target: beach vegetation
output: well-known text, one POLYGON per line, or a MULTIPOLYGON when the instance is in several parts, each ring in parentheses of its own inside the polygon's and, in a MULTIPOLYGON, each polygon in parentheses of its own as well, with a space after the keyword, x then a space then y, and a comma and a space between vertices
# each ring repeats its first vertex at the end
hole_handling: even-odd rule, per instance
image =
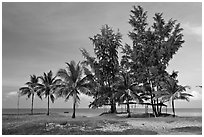
POLYGON ((80 99, 79 97, 80 93, 88 94, 88 95, 90 94, 90 90, 94 88, 93 84, 90 82, 89 81, 89 80, 92 76, 88 74, 83 77, 82 75, 83 73, 83 69, 81 65, 80 66, 80 62, 76 64, 75 61, 71 61, 70 63, 66 63, 67 67, 66 68, 68 69, 61 69, 57 72, 57 76, 61 78, 62 80, 61 84, 58 88, 57 93, 56 91, 57 96, 65 97, 65 101, 68 101, 72 96, 73 100, 73 111, 72 118, 76 118, 75 117, 76 106, 80 103, 80 99))
POLYGON ((115 86, 117 91, 116 95, 116 99, 119 105, 122 104, 126 104, 127 106, 127 112, 128 116, 126 117, 131 117, 130 106, 131 101, 136 101, 138 103, 143 103, 145 98, 145 100, 149 99, 144 93, 144 89, 143 87, 138 85, 138 83, 133 81, 133 77, 132 79, 131 76, 129 72, 126 71, 128 70, 122 69, 121 69, 119 74, 120 79, 116 85, 115 86))
POLYGON ((186 93, 186 89, 190 89, 190 87, 188 86, 183 86, 178 84, 178 80, 176 79, 178 75, 178 71, 173 71, 171 75, 167 75, 165 79, 165 81, 161 82, 163 89, 162 87, 162 91, 159 96, 156 97, 160 98, 163 102, 169 101, 171 102, 173 115, 175 118, 175 106, 174 101, 180 99, 180 100, 184 100, 189 101, 189 97, 192 97, 192 95, 188 93, 186 93))
MULTIPOLYGON (((180 85, 178 79, 176 79, 177 75, 175 70, 171 75, 167 70, 170 61, 182 46, 184 42, 182 33, 183 29, 177 21, 172 19, 165 21, 162 13, 155 13, 152 25, 149 26, 147 12, 140 6, 133 6, 133 8, 130 12, 130 17, 128 22, 133 29, 128 32, 128 36, 131 40, 131 44, 122 44, 122 35, 119 31, 115 32, 109 25, 103 25, 99 33, 89 38, 93 45, 94 56, 90 55, 88 51, 84 48, 80 49, 84 59, 81 63, 79 61, 76 65, 75 61, 66 64, 68 69, 60 69, 57 73, 57 75, 53 77, 52 71, 40 77, 42 83, 37 83, 37 93, 40 97, 43 95, 48 98, 48 110, 47 115, 49 115, 49 99, 53 102, 56 97, 64 97, 66 102, 71 96, 73 99, 73 113, 72 118, 75 118, 75 110, 80 101, 79 95, 82 93, 93 97, 93 100, 88 107, 97 108, 106 105, 110 106, 109 113, 117 113, 116 105, 125 104, 127 105, 128 118, 131 116, 130 109, 130 103, 141 104, 145 103, 151 105, 154 117, 162 116, 162 107, 167 101, 171 101, 173 113, 175 117, 175 106, 174 101, 177 99, 184 99, 188 101, 192 95, 185 92, 189 87, 180 85), (56 78, 60 76, 60 80, 56 78), (119 49, 121 54, 119 56, 119 49)), ((21 88, 22 94, 32 95, 27 88, 21 88)))
POLYGON ((52 103, 54 103, 55 97, 55 92, 56 90, 60 85, 61 80, 56 78, 58 76, 53 76, 53 72, 51 70, 47 73, 44 73, 43 76, 38 77, 41 79, 41 83, 38 83, 37 86, 37 91, 40 96, 45 96, 46 99, 47 97, 47 104, 48 102, 47 111, 47 115, 49 115, 49 109, 50 99, 52 103))
MULTIPOLYGON (((115 90, 114 85, 117 80, 116 76, 119 71, 118 49, 118 48, 122 46, 121 42, 122 38, 122 36, 120 32, 119 31, 115 33, 112 28, 105 24, 102 28, 100 33, 95 35, 91 38, 89 39, 92 41, 94 48, 95 57, 93 58, 84 58, 88 61, 85 62, 91 62, 88 64, 95 70, 95 74, 98 84, 98 90, 96 90, 97 94, 94 101, 90 105, 94 107, 100 105, 110 105, 110 113, 116 113, 116 104, 115 95, 117 91, 115 90), (89 64, 92 62, 94 62, 90 60, 93 59, 95 64, 89 64)), ((84 54, 83 50, 81 54, 84 54)))
POLYGON ((29 99, 31 96, 31 114, 33 114, 33 105, 35 93, 41 100, 42 98, 39 93, 38 91, 37 93, 37 85, 39 81, 39 77, 38 77, 35 75, 30 75, 30 81, 29 81, 24 84, 28 86, 24 87, 21 87, 19 90, 19 95, 21 96, 25 96, 26 94, 29 99))
POLYGON ((152 20, 154 20, 153 25, 149 27, 147 21, 147 11, 144 11, 142 7, 139 6, 137 7, 134 6, 130 16, 129 23, 133 29, 129 32, 128 36, 132 41, 132 46, 126 44, 123 50, 124 54, 123 59, 130 67, 130 69, 137 78, 136 82, 137 81, 144 86, 146 90, 146 95, 150 96, 150 102, 152 105, 153 114, 158 117, 160 113, 159 104, 160 103, 157 97, 156 97, 158 93, 163 91, 161 86, 159 85, 160 81, 163 81, 165 76, 168 72, 166 70, 169 62, 173 57, 184 42, 183 37, 182 30, 184 30, 180 27, 180 23, 176 23, 176 20, 171 19, 166 22, 162 16, 162 13, 156 13, 152 20))

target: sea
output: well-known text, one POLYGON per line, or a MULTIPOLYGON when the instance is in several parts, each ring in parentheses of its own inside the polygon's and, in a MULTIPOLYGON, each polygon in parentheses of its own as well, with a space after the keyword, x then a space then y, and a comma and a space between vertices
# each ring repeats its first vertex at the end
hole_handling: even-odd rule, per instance
MULTIPOLYGON (((86 108, 77 108, 76 111, 76 116, 82 116, 89 117, 98 116, 103 113, 108 111, 110 109, 108 108, 100 108, 96 109, 86 108)), ((175 108, 175 111, 177 116, 186 117, 198 117, 196 116, 202 117, 202 108, 175 108)), ((3 115, 8 114, 18 114, 22 115, 25 114, 29 114, 30 112, 30 108, 18 108, 20 109, 14 108, 4 108, 3 107, 2 112, 3 115)), ((50 113, 57 113, 62 115, 71 116, 73 111, 72 108, 50 108, 50 113)), ((47 109, 45 108, 34 108, 34 113, 38 114, 41 113, 45 113, 46 115, 47 109)), ((145 109, 143 108, 131 108, 131 112, 134 113, 145 113, 145 109)), ((164 113, 168 113, 172 114, 172 109, 170 108, 165 109, 165 108, 161 110, 164 113)), ((126 109, 124 108, 117 108, 117 112, 125 112, 126 109)), ((150 113, 152 112, 150 108, 148 111, 150 113)))

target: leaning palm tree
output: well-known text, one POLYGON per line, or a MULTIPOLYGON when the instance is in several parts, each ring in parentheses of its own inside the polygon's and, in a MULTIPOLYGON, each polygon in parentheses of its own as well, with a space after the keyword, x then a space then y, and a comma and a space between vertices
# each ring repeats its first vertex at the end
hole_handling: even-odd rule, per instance
POLYGON ((192 95, 184 92, 186 92, 186 89, 191 89, 189 88, 191 87, 187 86, 178 85, 178 80, 176 80, 177 74, 174 74, 179 72, 173 72, 172 75, 166 77, 165 84, 161 93, 163 94, 160 95, 160 99, 164 101, 164 102, 169 101, 171 101, 173 114, 174 118, 175 116, 175 108, 174 101, 178 99, 189 101, 189 97, 192 97, 192 95))
POLYGON ((40 95, 35 91, 37 91, 36 87, 39 81, 38 82, 38 77, 35 75, 30 75, 30 81, 25 84, 28 86, 24 87, 21 87, 19 90, 20 95, 22 96, 27 95, 28 98, 32 97, 31 98, 31 113, 33 116, 33 108, 34 96, 36 92, 38 96, 41 100, 42 99, 40 95))
POLYGON ((51 70, 50 72, 46 74, 45 72, 44 75, 45 76, 40 76, 39 78, 41 79, 42 83, 40 84, 38 84, 38 91, 37 91, 42 97, 44 94, 46 99, 47 97, 48 104, 47 115, 49 115, 49 101, 51 100, 53 104, 55 99, 55 98, 54 94, 56 89, 60 86, 60 81, 61 81, 60 79, 56 79, 56 76, 53 77, 53 74, 51 70))
POLYGON ((90 79, 91 75, 85 75, 82 79, 82 74, 83 70, 79 62, 77 65, 74 61, 69 62, 71 63, 66 63, 67 67, 67 69, 61 69, 57 72, 57 76, 61 77, 62 81, 63 81, 61 86, 58 91, 57 94, 59 96, 65 97, 65 101, 67 101, 71 96, 73 99, 73 113, 72 118, 75 118, 76 105, 78 105, 80 101, 79 94, 80 96, 80 92, 88 95, 88 94, 92 93, 90 91, 92 90, 93 86, 89 81, 89 77, 90 79))

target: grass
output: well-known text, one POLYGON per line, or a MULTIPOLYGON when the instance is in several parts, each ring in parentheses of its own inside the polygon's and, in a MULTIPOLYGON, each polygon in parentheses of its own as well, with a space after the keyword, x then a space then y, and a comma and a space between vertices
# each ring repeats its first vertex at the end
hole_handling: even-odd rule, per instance
POLYGON ((39 115, 2 115, 2 134, 5 135, 149 135, 162 134, 164 129, 156 128, 152 127, 154 123, 158 123, 162 126, 166 126, 166 127, 170 126, 172 128, 165 128, 166 132, 163 133, 168 134, 202 134, 202 127, 200 127, 202 122, 202 117, 174 117, 176 118, 170 117, 160 117, 156 118, 152 117, 148 118, 139 118, 137 114, 136 116, 131 118, 123 117, 119 117, 116 115, 111 115, 109 114, 101 116, 95 117, 86 117, 78 116, 74 119, 68 116, 63 116, 56 114, 51 114, 49 117, 44 114, 39 115), (175 123, 181 128, 173 128, 175 123), (128 123, 133 121, 133 124, 128 123))
POLYGON ((17 128, 11 129, 3 129, 2 134, 5 135, 150 135, 154 134, 153 135, 157 134, 156 132, 152 131, 148 131, 137 129, 129 129, 122 131, 124 132, 120 132, 112 131, 114 132, 108 131, 102 131, 94 130, 98 128, 96 127, 95 127, 91 129, 93 131, 83 131, 78 128, 67 128, 63 129, 55 128, 51 130, 47 131, 43 129, 45 129, 45 126, 42 124, 36 124, 32 125, 27 125, 21 126, 17 128))
POLYGON ((189 132, 201 135, 202 133, 202 127, 192 126, 186 126, 188 127, 175 128, 171 129, 172 131, 183 132, 189 132))
POLYGON ((55 115, 48 116, 42 115, 24 115, 17 117, 14 115, 4 115, 2 118, 2 134, 5 135, 144 135, 157 134, 157 133, 153 131, 143 130, 131 128, 127 126, 130 126, 123 121, 116 121, 108 119, 109 120, 98 118, 100 119, 94 118, 80 118, 72 119, 67 117, 55 115), (107 127, 109 128, 109 126, 112 126, 127 127, 130 129, 126 129, 121 132, 121 131, 117 131, 104 130, 106 131, 100 130, 107 127))

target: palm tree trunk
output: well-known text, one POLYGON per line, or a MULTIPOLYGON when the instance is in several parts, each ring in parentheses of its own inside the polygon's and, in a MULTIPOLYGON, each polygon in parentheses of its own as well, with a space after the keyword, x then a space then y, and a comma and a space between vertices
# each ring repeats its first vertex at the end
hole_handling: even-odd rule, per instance
POLYGON ((48 104, 47 115, 49 115, 49 94, 48 97, 48 104))
POLYGON ((76 104, 74 100, 73 107, 73 113, 72 118, 75 118, 75 110, 76 104))
POLYGON ((174 104, 174 99, 172 99, 172 105, 173 117, 175 117, 175 113, 174 104))
POLYGON ((34 94, 32 94, 31 105, 31 115, 33 115, 33 104, 34 98, 34 94))

